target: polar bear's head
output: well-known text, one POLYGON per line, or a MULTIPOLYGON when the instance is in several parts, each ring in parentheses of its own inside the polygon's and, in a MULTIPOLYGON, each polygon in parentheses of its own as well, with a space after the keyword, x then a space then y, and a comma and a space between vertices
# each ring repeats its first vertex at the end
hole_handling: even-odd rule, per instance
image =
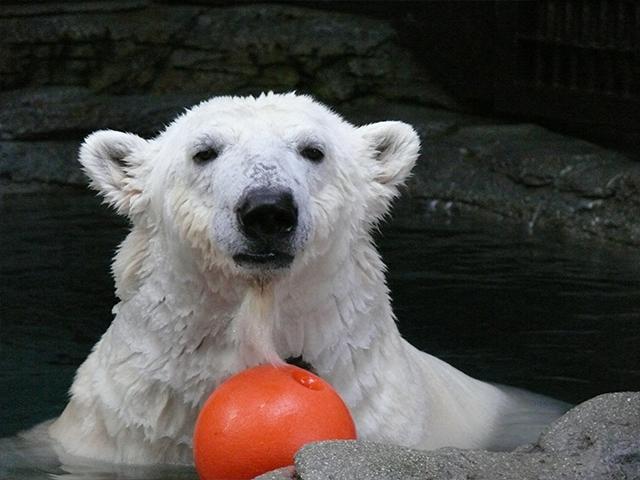
POLYGON ((385 213, 399 186, 410 172, 419 151, 419 137, 409 125, 399 122, 384 122, 356 127, 307 96, 268 93, 259 97, 218 97, 202 103, 184 113, 154 139, 146 140, 132 134, 113 131, 100 131, 88 136, 81 149, 80 160, 92 183, 118 211, 165 245, 166 255, 188 255, 205 269, 221 269, 230 274, 267 277, 283 273, 335 248, 348 249, 349 243, 364 238, 385 213))

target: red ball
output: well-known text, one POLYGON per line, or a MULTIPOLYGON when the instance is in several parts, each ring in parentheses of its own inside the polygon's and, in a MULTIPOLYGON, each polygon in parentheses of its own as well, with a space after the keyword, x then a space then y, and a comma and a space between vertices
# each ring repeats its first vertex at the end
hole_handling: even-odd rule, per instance
POLYGON ((194 455, 197 472, 202 480, 216 480, 249 479, 271 470, 293 464, 294 454, 304 445, 313 441, 337 439, 356 439, 356 434, 354 422, 344 402, 330 384, 308 371, 292 365, 262 365, 244 371, 230 378, 219 386, 207 400, 196 422, 194 436, 194 455))

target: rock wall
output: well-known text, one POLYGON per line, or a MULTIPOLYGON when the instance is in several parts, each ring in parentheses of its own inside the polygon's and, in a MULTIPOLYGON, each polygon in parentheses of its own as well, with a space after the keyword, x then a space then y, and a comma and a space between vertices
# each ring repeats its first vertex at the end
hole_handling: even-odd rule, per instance
POLYGON ((397 33, 388 22, 364 16, 275 4, 248 4, 237 6, 166 4, 137 1, 16 4, 3 7, 0 17, 0 175, 12 181, 81 182, 72 152, 84 135, 96 129, 111 128, 130 131, 143 135, 153 135, 186 107, 212 95, 253 94, 267 90, 308 92, 335 107, 360 97, 452 107, 455 103, 429 79, 428 72, 411 54, 399 45, 397 33))
POLYGON ((87 132, 108 127, 152 136, 184 108, 213 95, 295 90, 312 94, 357 123, 397 118, 416 125, 423 139, 422 155, 406 196, 395 211, 399 224, 413 228, 429 222, 432 214, 466 212, 519 222, 531 230, 547 226, 578 235, 640 246, 640 221, 636 216, 640 178, 638 165, 621 155, 578 140, 559 136, 533 125, 514 125, 460 113, 460 105, 437 82, 428 57, 408 41, 402 28, 410 24, 416 36, 416 19, 404 23, 387 19, 376 6, 376 15, 358 14, 353 6, 346 12, 333 2, 320 2, 321 10, 309 4, 164 3, 138 0, 124 0, 112 2, 14 3, 0 10, 0 179, 5 182, 37 182, 85 184, 75 158, 78 145, 87 132))
MULTIPOLYGON (((180 6, 134 1, 96 3, 27 5, 5 8, 0 19, 0 36, 3 47, 0 62, 0 91, 10 91, 15 101, 6 106, 5 115, 18 114, 12 123, 2 118, 0 136, 5 139, 31 139, 66 133, 74 134, 120 121, 124 127, 135 126, 136 112, 146 104, 159 102, 179 108, 197 99, 213 95, 258 93, 264 90, 311 92, 332 106, 366 96, 450 107, 454 103, 430 81, 426 70, 410 53, 398 45, 397 33, 387 22, 363 16, 273 4, 248 4, 240 6, 180 6), (25 108, 37 108, 53 116, 40 126, 25 108)), ((150 132, 162 124, 162 117, 147 127, 150 132)))
POLYGON ((507 221, 519 223, 532 234, 540 229, 557 231, 570 237, 585 240, 597 239, 624 245, 640 246, 640 219, 636 213, 640 205, 640 164, 621 154, 585 141, 557 134, 534 124, 500 123, 494 119, 474 116, 425 107, 393 104, 365 104, 357 102, 344 108, 348 117, 360 121, 384 118, 398 118, 414 124, 422 139, 421 156, 408 183, 407 193, 397 202, 394 214, 396 225, 409 228, 450 219, 460 214, 484 217, 488 221, 507 221))

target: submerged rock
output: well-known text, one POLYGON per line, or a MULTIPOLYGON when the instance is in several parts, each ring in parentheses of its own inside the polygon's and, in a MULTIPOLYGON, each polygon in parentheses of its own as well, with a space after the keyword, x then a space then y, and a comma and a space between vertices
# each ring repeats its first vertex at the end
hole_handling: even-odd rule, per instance
MULTIPOLYGON (((480 480, 511 479, 517 480, 604 479, 640 479, 640 392, 623 392, 601 395, 579 405, 552 424, 534 445, 524 446, 512 452, 494 452, 448 448, 425 452, 397 446, 358 441, 336 441, 315 443, 304 447, 296 456, 296 476, 303 480, 403 480, 412 479, 455 480, 480 480)), ((264 480, 282 478, 265 476, 264 480)))

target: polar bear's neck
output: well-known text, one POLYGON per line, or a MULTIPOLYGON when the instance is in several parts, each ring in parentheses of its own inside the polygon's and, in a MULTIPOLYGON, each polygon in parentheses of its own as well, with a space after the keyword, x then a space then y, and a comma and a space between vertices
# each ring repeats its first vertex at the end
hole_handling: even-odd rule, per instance
MULTIPOLYGON (((140 233, 134 230, 124 243, 114 266, 122 301, 116 308, 118 329, 127 331, 126 340, 135 348, 140 348, 139 343, 144 345, 149 356, 153 354, 148 345, 154 336, 159 344, 156 354, 165 357, 170 350, 175 358, 192 353, 191 348, 207 346, 212 349, 224 346, 230 349, 238 319, 251 289, 251 283, 245 278, 233 277, 220 271, 202 272, 189 257, 169 259, 163 244, 147 244, 144 261, 134 261, 140 233), (116 268, 121 264, 145 263, 137 268, 143 273, 134 283, 116 268)), ((279 357, 302 356, 309 362, 329 361, 331 349, 347 336, 363 348, 374 337, 382 324, 394 323, 383 272, 384 266, 377 252, 364 236, 356 245, 334 245, 329 254, 307 260, 303 266, 276 280, 267 290, 271 303, 279 310, 270 320, 274 346, 279 357)), ((273 360, 256 358, 253 363, 273 360)), ((242 347, 240 338, 236 347, 242 347)), ((387 335, 390 328, 385 324, 387 335)))
POLYGON ((387 334, 395 329, 394 321, 384 277, 384 266, 377 252, 368 240, 364 239, 356 245, 351 245, 343 249, 347 254, 333 258, 320 258, 301 273, 290 278, 281 286, 279 302, 281 313, 279 334, 280 348, 290 355, 301 356, 318 368, 331 369, 331 358, 335 358, 338 346, 346 344, 366 348, 384 330, 387 334))
MULTIPOLYGON (((333 369, 338 347, 347 344, 351 347, 366 348, 382 333, 396 332, 383 273, 384 265, 368 239, 364 237, 355 245, 335 245, 331 254, 310 259, 301 267, 277 279, 265 292, 265 298, 256 300, 251 281, 215 271, 201 272, 189 257, 167 259, 167 253, 159 245, 149 244, 143 277, 116 308, 117 315, 113 328, 132 350, 143 351, 145 356, 166 362, 167 358, 184 368, 203 368, 202 360, 214 370, 228 374, 235 369, 274 360, 268 347, 247 359, 245 340, 253 341, 252 347, 272 344, 276 357, 283 358, 300 356, 320 370, 328 372, 333 369)), ((128 238, 119 255, 130 257, 134 244, 128 238)), ((187 375, 202 375, 198 372, 181 372, 187 375)))

